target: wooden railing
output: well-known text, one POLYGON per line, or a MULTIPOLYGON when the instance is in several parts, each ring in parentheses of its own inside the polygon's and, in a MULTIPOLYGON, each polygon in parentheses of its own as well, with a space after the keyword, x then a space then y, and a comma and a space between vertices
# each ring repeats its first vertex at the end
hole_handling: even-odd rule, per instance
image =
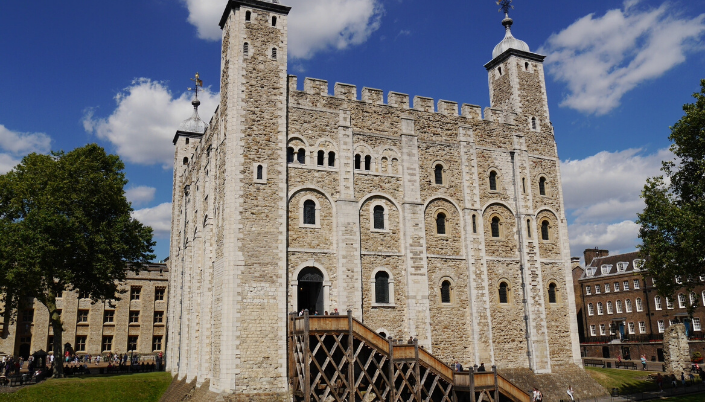
POLYGON ((291 315, 289 321, 289 373, 295 401, 305 402, 378 400, 382 401, 455 402, 462 393, 469 394, 472 402, 481 399, 488 402, 498 402, 500 393, 515 402, 530 402, 530 396, 497 373, 495 366, 491 372, 454 372, 453 369, 419 346, 416 339, 413 344, 400 344, 384 338, 351 316, 351 312, 346 316, 309 316, 306 311, 303 316, 291 315))

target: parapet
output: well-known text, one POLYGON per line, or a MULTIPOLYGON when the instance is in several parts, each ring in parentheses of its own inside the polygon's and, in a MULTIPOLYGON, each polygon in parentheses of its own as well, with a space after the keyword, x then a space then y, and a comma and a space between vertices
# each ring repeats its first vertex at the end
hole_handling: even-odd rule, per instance
POLYGON ((416 110, 428 112, 434 112, 433 98, 419 96, 415 96, 413 100, 413 109, 416 110))
POLYGON ((362 90, 362 101, 374 104, 380 105, 384 105, 383 92, 382 90, 364 87, 362 90))
POLYGON ((304 81, 304 92, 308 94, 315 95, 319 95, 328 96, 328 82, 325 80, 310 78, 306 77, 304 81))
POLYGON ((357 91, 355 85, 340 83, 336 83, 334 89, 334 97, 339 98, 350 100, 357 100, 357 91))

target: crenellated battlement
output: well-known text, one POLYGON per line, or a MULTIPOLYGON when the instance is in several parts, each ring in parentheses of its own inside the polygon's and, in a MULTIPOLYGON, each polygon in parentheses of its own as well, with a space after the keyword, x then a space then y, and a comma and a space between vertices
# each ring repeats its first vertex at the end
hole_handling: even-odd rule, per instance
MULTIPOLYGON (((298 77, 294 75, 289 75, 289 92, 303 92, 309 95, 322 96, 331 96, 336 98, 367 103, 420 111, 470 119, 483 120, 483 114, 480 105, 462 104, 459 111, 457 102, 440 100, 434 106, 434 98, 415 95, 412 103, 408 94, 391 91, 387 93, 387 102, 385 103, 383 90, 373 88, 363 87, 361 91, 361 98, 357 97, 357 85, 342 83, 335 83, 332 96, 329 92, 329 85, 327 80, 306 77, 304 80, 303 91, 298 91, 298 77)), ((485 108, 485 120, 509 123, 511 119, 505 118, 502 110, 485 108)))

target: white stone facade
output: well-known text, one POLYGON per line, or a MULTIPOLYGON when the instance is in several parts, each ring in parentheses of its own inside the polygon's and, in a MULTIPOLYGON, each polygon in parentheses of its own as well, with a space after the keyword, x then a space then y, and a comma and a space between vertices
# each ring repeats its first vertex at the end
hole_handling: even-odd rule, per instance
POLYGON ((491 106, 482 113, 478 106, 448 102, 419 97, 389 91, 386 104, 382 90, 363 88, 358 100, 356 86, 336 83, 331 96, 326 81, 306 78, 300 91, 296 77, 287 75, 287 7, 257 0, 231 0, 221 22, 223 29, 221 102, 204 134, 178 132, 176 138, 171 249, 168 369, 186 380, 210 381, 210 391, 238 395, 286 394, 287 390, 286 315, 299 310, 307 293, 301 275, 315 271, 322 310, 350 310, 368 326, 395 338, 418 337, 420 344, 447 362, 458 360, 465 366, 482 363, 502 368, 527 367, 538 373, 551 372, 553 366, 580 363, 567 230, 557 152, 547 106, 542 55, 511 49, 488 63, 491 106), (388 276, 389 301, 381 304, 373 292, 376 277, 381 271, 388 276), (443 215, 443 231, 437 224, 443 215))

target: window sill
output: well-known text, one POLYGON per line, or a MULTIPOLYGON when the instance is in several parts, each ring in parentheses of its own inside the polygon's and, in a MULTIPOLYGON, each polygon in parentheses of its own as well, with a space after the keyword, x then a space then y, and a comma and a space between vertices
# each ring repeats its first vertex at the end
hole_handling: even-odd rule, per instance
POLYGON ((154 323, 153 326, 157 327, 161 327, 165 326, 165 323, 161 322, 157 323, 154 323))
POLYGON ((104 322, 103 325, 106 326, 115 326, 115 322, 104 322))
POLYGON ((301 224, 300 223, 299 228, 306 229, 321 229, 321 227, 320 225, 302 224, 301 224))
POLYGON ((77 326, 89 326, 89 323, 87 322, 77 322, 77 326))
POLYGON ((374 308, 396 308, 396 304, 394 303, 372 303, 371 307, 374 308))
POLYGON ((267 184, 267 181, 265 180, 254 180, 254 183, 257 184, 267 184))
POLYGON ((391 233, 391 230, 387 229, 371 229, 370 231, 374 233, 391 233))
POLYGON ((139 327, 140 325, 140 323, 129 323, 128 325, 132 327, 139 327))

